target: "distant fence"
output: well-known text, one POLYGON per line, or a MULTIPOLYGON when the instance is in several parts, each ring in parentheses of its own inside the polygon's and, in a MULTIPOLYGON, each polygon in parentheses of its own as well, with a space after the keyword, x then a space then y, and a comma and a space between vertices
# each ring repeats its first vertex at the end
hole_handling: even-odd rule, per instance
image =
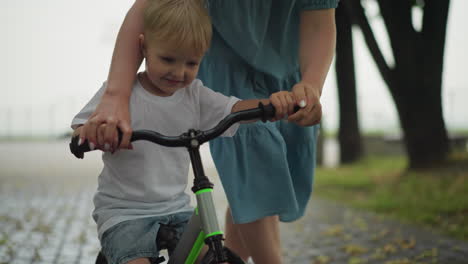
MULTIPOLYGON (((53 103, 40 105, 7 105, 13 103, 7 101, 0 105, 0 138, 31 137, 55 137, 60 136, 70 131, 70 123, 72 118, 81 108, 88 98, 84 95, 66 97, 60 100, 55 100, 53 103)), ((466 101, 468 97, 468 89, 461 89, 453 87, 446 87, 443 92, 444 116, 448 130, 463 130, 468 131, 468 123, 465 116, 468 112, 466 101)), ((370 127, 381 127, 382 121, 389 119, 386 115, 380 114, 376 120, 371 120, 370 127)), ((379 108, 377 112, 372 109, 368 109, 365 113, 360 113, 366 117, 372 116, 372 113, 383 113, 385 109, 379 108)), ((326 129, 332 131, 336 129, 336 121, 332 124, 327 124, 326 129)), ((360 116, 361 124, 365 124, 363 116, 360 116)), ((332 117, 331 120, 337 120, 337 117, 332 117)), ((369 99, 363 97, 362 100, 369 99)), ((366 126, 362 126, 364 131, 366 126)), ((325 119, 327 113, 324 113, 325 119)))
POLYGON ((55 104, 34 106, 0 107, 0 137, 3 138, 30 137, 56 137, 64 134, 70 131, 70 121, 80 108, 76 105, 75 100, 70 100, 67 102, 60 102, 55 104))

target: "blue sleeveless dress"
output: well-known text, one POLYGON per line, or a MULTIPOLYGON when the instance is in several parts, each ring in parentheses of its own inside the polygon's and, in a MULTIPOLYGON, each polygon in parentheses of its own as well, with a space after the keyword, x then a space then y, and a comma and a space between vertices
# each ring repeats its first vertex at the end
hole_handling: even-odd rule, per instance
MULTIPOLYGON (((300 72, 298 60, 299 30, 299 15, 302 10, 315 9, 336 8, 339 0, 208 0, 210 13, 213 23, 213 38, 211 46, 200 67, 199 78, 210 88, 229 96, 235 96, 242 99, 267 98, 274 92, 291 89, 300 79, 300 72)), ((316 154, 317 126, 304 128, 283 121, 271 123, 242 124, 233 138, 218 138, 210 143, 210 149, 230 206, 235 223, 246 223, 255 221, 266 216, 279 215, 281 221, 287 222, 296 220, 303 215, 312 191, 316 154)))

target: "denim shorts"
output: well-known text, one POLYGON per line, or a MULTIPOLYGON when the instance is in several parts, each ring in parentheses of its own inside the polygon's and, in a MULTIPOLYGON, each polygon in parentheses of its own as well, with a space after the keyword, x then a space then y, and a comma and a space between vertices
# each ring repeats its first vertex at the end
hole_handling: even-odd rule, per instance
POLYGON ((193 212, 181 212, 175 214, 163 216, 139 218, 139 219, 125 221, 118 224, 105 231, 101 239, 101 251, 106 257, 109 264, 123 264, 135 259, 142 258, 157 258, 159 255, 159 250, 156 245, 156 236, 159 230, 161 224, 174 226, 177 231, 179 236, 183 233, 184 229, 193 212))

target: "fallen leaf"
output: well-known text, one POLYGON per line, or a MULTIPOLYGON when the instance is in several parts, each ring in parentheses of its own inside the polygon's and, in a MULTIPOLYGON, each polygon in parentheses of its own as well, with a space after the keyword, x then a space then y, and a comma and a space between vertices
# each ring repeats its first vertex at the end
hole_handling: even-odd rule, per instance
POLYGON ((392 244, 388 244, 383 247, 383 251, 388 254, 394 253, 397 252, 397 248, 392 244))
POLYGON ((319 256, 311 263, 314 264, 326 264, 331 263, 331 258, 327 256, 319 256))
POLYGON ((343 226, 341 225, 334 225, 323 232, 324 235, 331 236, 337 236, 342 234, 343 232, 343 226))
POLYGON ((359 245, 351 244, 347 245, 346 244, 343 248, 346 253, 350 255, 360 255, 365 253, 369 250, 368 249, 363 247, 359 245))
POLYGON ((402 259, 400 259, 388 261, 384 262, 384 264, 413 264, 411 261, 406 258, 402 259))
POLYGON ((411 249, 415 247, 415 243, 416 243, 414 238, 410 238, 409 240, 407 239, 401 239, 396 241, 397 244, 403 249, 411 249))

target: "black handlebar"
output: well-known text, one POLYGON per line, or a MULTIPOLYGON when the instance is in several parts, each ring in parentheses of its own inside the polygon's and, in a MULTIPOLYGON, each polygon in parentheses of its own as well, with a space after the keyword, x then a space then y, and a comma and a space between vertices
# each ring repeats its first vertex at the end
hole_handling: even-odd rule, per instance
MULTIPOLYGON (((161 145, 169 147, 189 147, 195 144, 200 145, 208 141, 217 137, 223 133, 236 122, 256 119, 260 119, 265 122, 275 116, 275 109, 272 104, 264 105, 261 102, 257 108, 231 113, 218 123, 214 128, 204 131, 191 130, 178 136, 166 136, 154 131, 146 130, 141 130, 133 131, 130 141, 145 140, 161 145)), ((84 156, 84 152, 91 151, 87 140, 80 145, 78 145, 79 136, 74 136, 69 145, 72 153, 78 158, 82 159, 84 156)), ((119 141, 121 141, 122 135, 119 130, 119 141)), ((298 111, 300 107, 296 106, 294 112, 298 111)))

